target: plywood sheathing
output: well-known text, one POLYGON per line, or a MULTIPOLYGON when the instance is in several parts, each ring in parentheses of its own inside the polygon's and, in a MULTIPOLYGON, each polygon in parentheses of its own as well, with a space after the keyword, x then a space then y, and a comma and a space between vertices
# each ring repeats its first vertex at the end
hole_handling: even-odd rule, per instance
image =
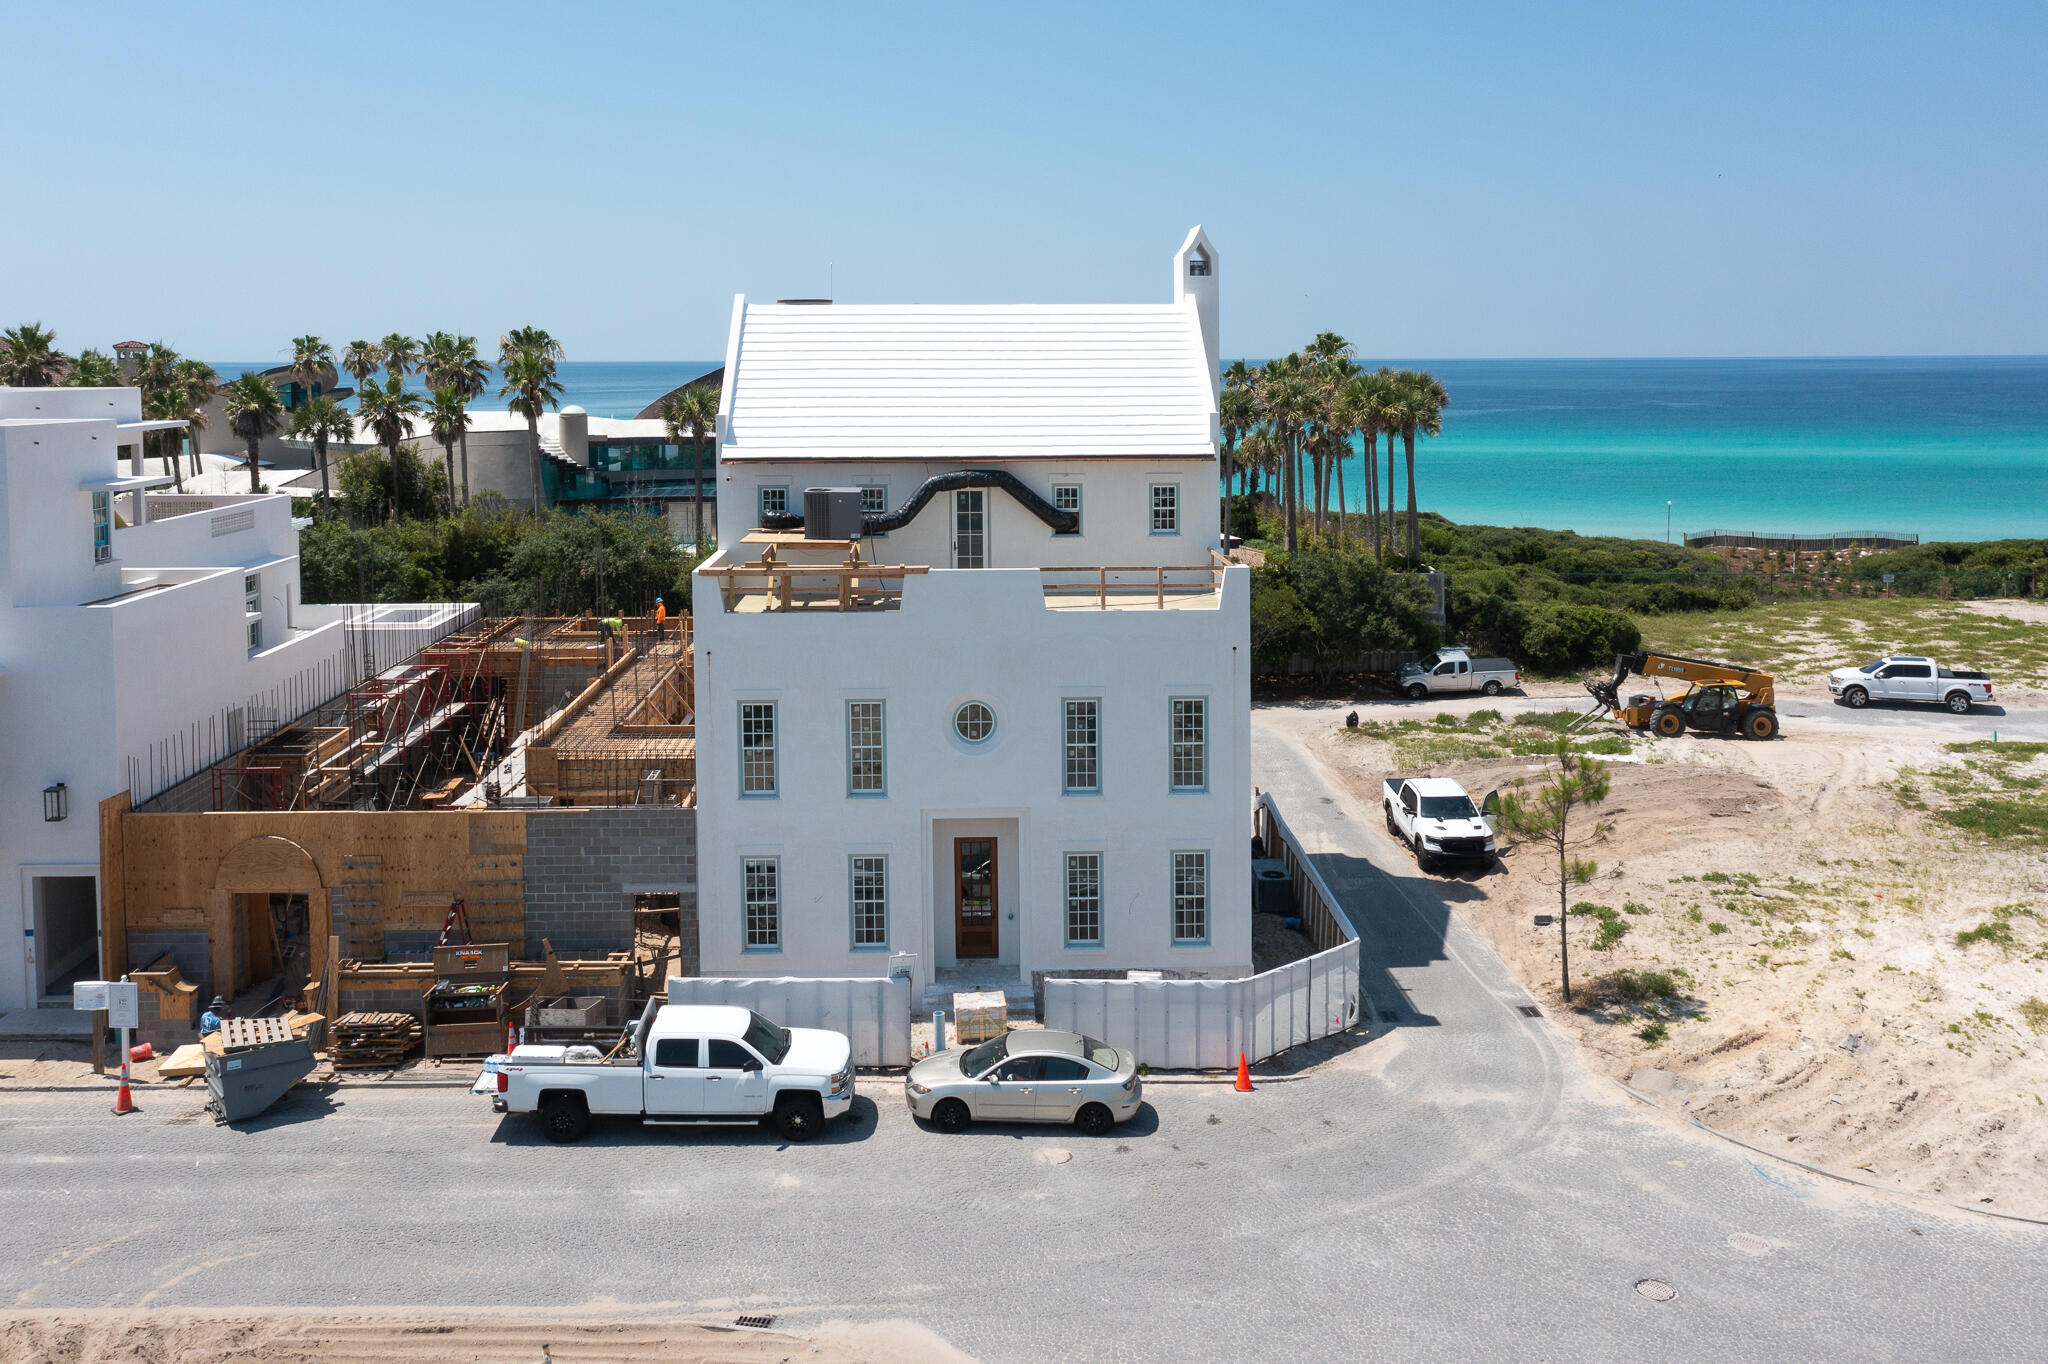
POLYGON ((466 810, 458 812, 400 811, 227 812, 195 815, 115 815, 113 836, 103 841, 103 903, 119 934, 108 933, 109 970, 125 969, 125 933, 131 929, 206 926, 216 981, 233 979, 236 897, 242 894, 305 893, 312 911, 309 972, 318 981, 326 967, 331 890, 346 888, 348 910, 374 922, 378 931, 438 932, 453 897, 466 899, 478 937, 524 940, 523 873, 526 816, 518 811, 466 810))

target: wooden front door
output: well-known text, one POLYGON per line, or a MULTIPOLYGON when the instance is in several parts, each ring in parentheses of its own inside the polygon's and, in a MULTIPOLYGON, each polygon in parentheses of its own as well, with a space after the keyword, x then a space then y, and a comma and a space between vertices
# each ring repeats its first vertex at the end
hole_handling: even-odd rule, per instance
POLYGON ((960 958, 990 958, 998 956, 996 842, 994 838, 956 838, 954 842, 954 859, 956 874, 956 956, 960 958))

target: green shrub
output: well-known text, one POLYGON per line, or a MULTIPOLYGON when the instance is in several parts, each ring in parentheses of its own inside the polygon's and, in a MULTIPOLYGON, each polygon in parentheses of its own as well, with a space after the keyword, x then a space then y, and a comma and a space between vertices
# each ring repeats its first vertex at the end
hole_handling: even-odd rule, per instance
POLYGON ((1956 945, 1960 948, 1965 948, 1975 943, 1986 942, 2007 945, 2014 940, 2009 924, 2002 921, 1989 921, 1970 929, 1958 932, 1955 936, 1956 945))

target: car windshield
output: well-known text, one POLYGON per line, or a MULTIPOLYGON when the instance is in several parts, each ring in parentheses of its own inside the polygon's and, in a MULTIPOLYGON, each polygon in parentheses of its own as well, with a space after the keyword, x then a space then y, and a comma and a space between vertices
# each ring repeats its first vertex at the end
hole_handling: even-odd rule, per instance
POLYGON ((770 1022, 758 1014, 750 1014, 750 1019, 744 1039, 748 1045, 771 1064, 779 1064, 787 1054, 791 1044, 791 1036, 788 1030, 770 1022))
POLYGON ((1117 1070, 1121 1059, 1118 1050, 1092 1037, 1082 1036, 1081 1041, 1081 1048, 1084 1055, 1096 1065, 1111 1071, 1117 1070))
POLYGON ((1858 671, 1865 674, 1871 674, 1884 665, 1885 660, 1881 659, 1861 666, 1858 671))
POLYGON ((1475 817, 1475 810, 1468 796, 1462 794, 1457 796, 1422 797, 1420 803, 1420 813, 1423 817, 1446 820, 1470 819, 1475 817))
POLYGON ((1437 653, 1431 653, 1422 658, 1417 665, 1421 670, 1426 671, 1432 670, 1442 661, 1437 653))
POLYGON ((1007 1054, 1007 1034, 971 1049, 961 1057, 960 1064, 963 1075, 972 1078, 977 1078, 1004 1059, 1007 1054))

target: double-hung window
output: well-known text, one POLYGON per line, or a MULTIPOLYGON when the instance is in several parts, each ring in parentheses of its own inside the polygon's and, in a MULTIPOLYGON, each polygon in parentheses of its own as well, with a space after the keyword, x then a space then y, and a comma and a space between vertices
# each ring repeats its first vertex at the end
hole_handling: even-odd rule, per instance
POLYGON ((1208 853, 1204 851, 1177 851, 1172 854, 1172 918, 1173 940, 1176 944, 1205 943, 1208 937, 1208 853))
POLYGON ((1082 487, 1078 484, 1055 484, 1052 488, 1052 499, 1055 510, 1072 513, 1077 518, 1073 531, 1056 532, 1056 534, 1077 536, 1081 534, 1082 487))
POLYGON ((1171 705, 1171 790, 1178 792, 1204 791, 1207 787, 1206 697, 1173 698, 1171 705))
POLYGON ((1152 484, 1150 490, 1151 533, 1157 535, 1179 534, 1178 515, 1179 484, 1152 484))
POLYGON ((762 486, 759 490, 759 511, 763 519, 770 515, 779 515, 788 513, 788 488, 784 486, 762 486))
POLYGON ((885 748, 885 703, 881 700, 851 700, 847 702, 848 796, 882 795, 886 793, 885 748))
POLYGON ((262 646, 261 597, 261 575, 245 575, 245 612, 247 647, 251 653, 257 652, 262 646))
POLYGON ((95 564, 111 561, 111 494, 104 492, 95 492, 90 495, 93 523, 93 547, 95 564))
POLYGON ((742 859, 743 950, 774 951, 780 949, 779 859, 772 857, 742 859))
POLYGON ((778 794, 776 702, 741 702, 740 707, 740 736, 741 796, 773 797, 778 794))
POLYGON ((1070 852, 1065 856, 1065 895, 1066 939, 1069 946, 1099 946, 1102 941, 1101 906, 1101 852, 1070 852))
POLYGON ((1063 790, 1065 794, 1099 794, 1101 790, 1099 743, 1099 700, 1091 698, 1064 700, 1063 705, 1063 790))
POLYGON ((851 941, 853 949, 887 949, 888 941, 887 856, 878 855, 857 855, 849 858, 851 941))

